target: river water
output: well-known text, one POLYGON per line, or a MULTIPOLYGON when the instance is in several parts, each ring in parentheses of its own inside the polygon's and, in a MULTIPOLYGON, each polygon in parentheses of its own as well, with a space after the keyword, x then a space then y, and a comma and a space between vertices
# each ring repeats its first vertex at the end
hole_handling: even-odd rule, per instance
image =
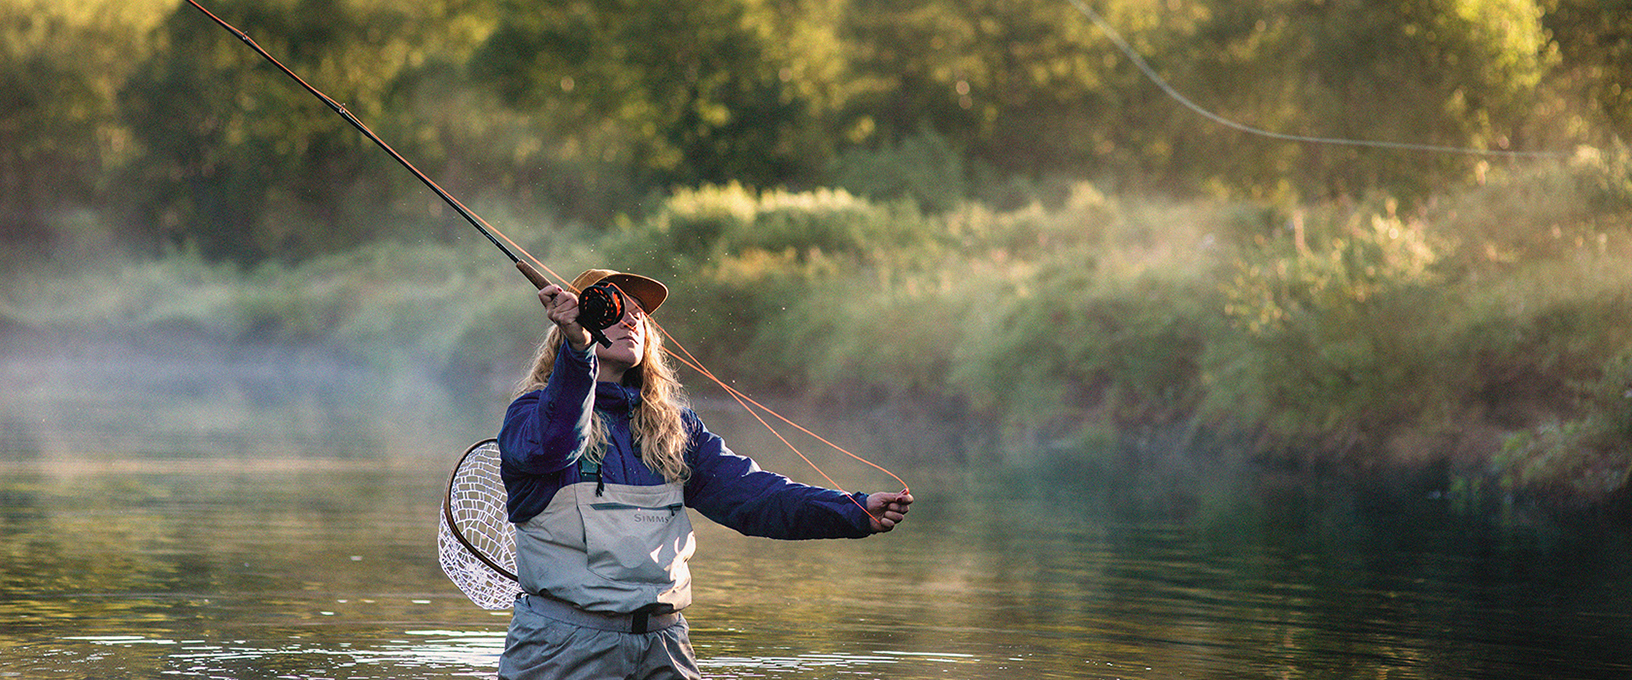
MULTIPOLYGON (((814 428, 892 468, 911 483, 918 501, 908 522, 892 534, 859 541, 778 542, 742 537, 695 516, 700 549, 693 563, 697 604, 687 611, 699 660, 714 678, 1632 678, 1632 551, 1620 527, 1466 518, 1435 492, 1362 494, 1251 480, 1152 492, 1149 480, 1106 479, 1085 464, 1022 472, 965 466, 981 453, 868 439, 878 424, 839 421, 814 428)), ((485 395, 471 403, 401 385, 369 390, 334 386, 331 369, 306 363, 207 375, 181 362, 146 366, 140 379, 85 370, 74 363, 5 361, 0 382, 0 678, 491 678, 508 618, 473 607, 439 572, 435 556, 435 515, 449 465, 469 442, 489 435, 503 399, 485 395)), ((700 406, 706 420, 740 450, 802 481, 826 483, 740 413, 700 406)), ((836 455, 810 450, 843 486, 887 491, 892 481, 836 455)))

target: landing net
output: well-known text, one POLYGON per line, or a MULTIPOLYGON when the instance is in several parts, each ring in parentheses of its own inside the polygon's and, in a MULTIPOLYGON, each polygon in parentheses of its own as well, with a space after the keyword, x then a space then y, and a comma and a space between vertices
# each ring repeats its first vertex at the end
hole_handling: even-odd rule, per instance
POLYGON ((451 476, 439 523, 438 538, 439 562, 445 574, 476 605, 489 610, 509 609, 522 591, 515 577, 515 527, 507 520, 506 493, 500 474, 500 453, 495 441, 490 439, 473 445, 460 460, 451 476))

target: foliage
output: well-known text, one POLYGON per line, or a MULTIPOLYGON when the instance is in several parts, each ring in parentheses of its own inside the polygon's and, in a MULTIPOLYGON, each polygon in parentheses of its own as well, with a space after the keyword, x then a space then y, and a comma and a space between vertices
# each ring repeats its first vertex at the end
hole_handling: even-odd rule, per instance
MULTIPOLYGON (((407 5, 361 0, 221 0, 208 5, 357 116, 463 200, 605 227, 617 213, 643 220, 672 189, 740 183, 755 190, 841 186, 872 200, 911 199, 929 213, 950 211, 972 196, 1008 211, 1086 179, 1111 190, 1251 200, 1278 206, 1390 194, 1409 209, 1439 189, 1473 184, 1507 161, 1266 140, 1208 122, 1159 91, 1074 5, 1050 0, 731 0, 655 5, 624 0, 530 3, 513 0, 438 0, 407 5)), ((383 235, 441 237, 459 229, 451 214, 356 131, 187 4, 0 0, 0 183, 0 238, 43 248, 86 239, 74 210, 95 210, 129 246, 149 254, 186 243, 212 260, 292 262, 350 248, 383 235)), ((1286 133, 1489 148, 1555 149, 1625 136, 1620 15, 1585 0, 1417 0, 1380 6, 1355 0, 1190 1, 1109 0, 1096 8, 1174 88, 1229 119, 1286 133)))
POLYGON ((997 217, 977 230, 996 246, 972 267, 994 267, 1005 275, 1000 285, 980 286, 987 299, 972 312, 973 318, 954 355, 950 381, 964 391, 974 407, 1002 414, 1015 441, 1068 441, 1105 432, 1137 437, 1189 418, 1201 393, 1200 358, 1216 327, 1218 298, 1212 285, 1211 236, 1181 210, 1141 208, 1105 198, 1088 186, 1079 186, 1064 211, 1046 214, 1031 210, 997 217))
POLYGON ((827 174, 830 183, 870 199, 883 201, 911 199, 926 211, 939 213, 951 210, 967 197, 969 179, 961 153, 943 136, 927 128, 918 134, 876 149, 854 148, 844 151, 836 158, 827 174))
POLYGON ((1538 492, 1573 503, 1597 502, 1623 490, 1632 479, 1632 350, 1625 350, 1610 358, 1600 370, 1597 378, 1579 385, 1581 416, 1565 420, 1549 420, 1534 428, 1514 434, 1505 444, 1495 460, 1503 487, 1510 490, 1538 492))
POLYGON ((1542 21, 1555 40, 1562 59, 1560 78, 1566 91, 1574 90, 1567 96, 1589 112, 1580 116, 1593 122, 1569 126, 1586 130, 1610 129, 1623 140, 1632 127, 1632 4, 1624 0, 1550 0, 1542 5, 1547 9, 1542 21))
POLYGON ((797 315, 797 301, 832 299, 830 287, 835 280, 885 281, 901 258, 930 258, 939 250, 937 225, 906 204, 874 204, 840 190, 755 192, 739 184, 677 191, 649 219, 625 222, 609 252, 609 262, 671 281, 678 298, 687 300, 684 318, 670 325, 680 335, 696 339, 698 356, 711 361, 740 356, 755 346, 777 346, 776 352, 754 354, 770 360, 778 373, 787 370, 788 357, 781 353, 784 345, 758 336, 788 327, 784 320, 797 315))
MULTIPOLYGON (((131 165, 127 179, 148 190, 135 198, 140 217, 159 243, 188 243, 208 258, 254 263, 269 257, 298 259, 355 246, 392 231, 393 199, 407 190, 424 191, 367 139, 306 92, 271 69, 258 55, 189 6, 182 5, 160 26, 155 48, 122 86, 120 100, 127 122, 145 151, 141 163, 131 165)), ((459 33, 432 32, 452 8, 441 4, 410 11, 383 5, 362 6, 340 0, 293 0, 277 3, 216 3, 215 12, 247 33, 288 67, 308 77, 359 119, 376 123, 385 137, 430 142, 435 132, 388 116, 414 101, 417 85, 447 65, 460 47, 459 33)), ((401 149, 409 155, 439 161, 435 144, 419 143, 401 149)))
MULTIPOLYGON (((1262 129, 1310 136, 1495 149, 1508 148, 1523 139, 1525 120, 1538 83, 1557 59, 1541 24, 1541 11, 1532 0, 1415 0, 1382 4, 1353 0, 1322 1, 1294 0, 1249 4, 1225 1, 1204 3, 1210 11, 1189 51, 1189 71, 1182 76, 1196 100, 1227 117, 1262 129)), ((1347 146, 1273 143, 1225 131, 1198 132, 1192 154, 1217 161, 1218 180, 1236 191, 1277 198, 1277 181, 1304 197, 1358 196, 1378 186, 1410 199, 1424 196, 1443 183, 1469 176, 1478 159, 1470 156, 1379 151, 1347 146)))
POLYGON ((512 106, 543 110, 543 120, 557 136, 575 139, 575 153, 593 154, 648 177, 655 186, 744 181, 764 187, 798 174, 803 169, 798 130, 808 106, 772 58, 770 19, 753 3, 731 0, 674 4, 616 0, 538 5, 512 1, 499 3, 499 25, 473 58, 477 74, 498 89, 512 106))
POLYGON ((1266 245, 1267 253, 1248 253, 1237 265, 1237 273, 1224 286, 1224 312, 1239 331, 1212 358, 1213 386, 1205 413, 1213 420, 1261 426, 1273 442, 1347 449, 1356 446, 1374 450, 1399 424, 1434 408, 1438 390, 1423 382, 1439 359, 1433 338, 1423 333, 1443 311, 1444 292, 1435 288, 1437 249, 1421 224, 1407 224, 1396 217, 1356 212, 1338 218, 1340 222, 1311 232, 1336 232, 1309 245, 1294 238, 1266 245))
POLYGON ((106 190, 107 171, 118 167, 130 152, 128 135, 115 126, 118 115, 111 95, 129 70, 123 63, 124 56, 141 44, 136 30, 110 16, 72 17, 27 3, 0 3, 0 244, 55 246, 72 231, 60 218, 64 211, 93 202, 98 193, 106 190))
MULTIPOLYGON (((1109 155, 1147 155, 1145 130, 1135 123, 1157 103, 1140 94, 1140 77, 1125 60, 1118 59, 1107 40, 1070 3, 1047 0, 913 0, 903 1, 857 0, 843 19, 857 89, 846 104, 844 129, 860 141, 886 147, 920 135, 927 128, 966 147, 971 156, 1011 174, 1025 175, 1070 166, 1109 155)), ((1190 18, 1166 9, 1163 3, 1115 2, 1107 11, 1139 38, 1163 39, 1152 24, 1159 22, 1181 36, 1190 18)))
MULTIPOLYGON (((1263 0, 1259 2, 1112 0, 1094 5, 1165 79, 1200 105, 1251 126, 1296 134, 1534 151, 1590 142, 1568 159, 1522 161, 1268 141, 1200 118, 1160 91, 1071 3, 1031 0, 740 0, 672 3, 437 0, 407 5, 365 0, 221 0, 207 4, 375 129, 453 194, 503 223, 543 224, 536 248, 554 266, 612 265, 661 277, 675 292, 660 321, 706 364, 750 386, 863 405, 929 405, 989 419, 1009 451, 1081 451, 1084 442, 1149 442, 1171 434, 1305 463, 1365 465, 1442 460, 1474 482, 1503 440, 1506 489, 1608 493, 1625 487, 1624 403, 1612 398, 1632 336, 1632 161, 1626 149, 1624 21, 1587 0, 1263 0)), ((467 227, 366 139, 189 6, 163 2, 79 4, 0 0, 0 232, 8 278, 1 333, 76 331, 136 337, 190 335, 231 343, 294 343, 376 364, 502 389, 539 335, 534 302, 467 227), (90 260, 96 271, 53 273, 49 267, 116 248, 119 239, 138 257, 90 260)))

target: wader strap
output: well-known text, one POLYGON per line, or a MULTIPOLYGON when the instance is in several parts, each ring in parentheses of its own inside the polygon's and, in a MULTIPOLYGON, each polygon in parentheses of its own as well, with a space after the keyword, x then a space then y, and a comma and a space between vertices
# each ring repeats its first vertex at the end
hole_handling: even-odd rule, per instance
POLYGON ((601 475, 601 465, 597 462, 589 460, 587 457, 581 457, 579 461, 579 466, 580 480, 585 481, 592 480, 596 482, 596 496, 602 496, 606 485, 601 475))

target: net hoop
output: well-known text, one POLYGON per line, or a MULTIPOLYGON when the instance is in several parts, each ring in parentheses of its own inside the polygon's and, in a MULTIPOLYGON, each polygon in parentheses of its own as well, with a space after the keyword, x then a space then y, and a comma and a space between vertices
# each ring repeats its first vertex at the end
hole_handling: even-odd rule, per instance
POLYGON ((522 590, 515 574, 515 526, 508 521, 505 489, 499 473, 500 455, 495 439, 488 439, 472 444, 456 462, 439 515, 438 542, 439 563, 447 577, 476 605, 488 610, 509 609, 522 590))

